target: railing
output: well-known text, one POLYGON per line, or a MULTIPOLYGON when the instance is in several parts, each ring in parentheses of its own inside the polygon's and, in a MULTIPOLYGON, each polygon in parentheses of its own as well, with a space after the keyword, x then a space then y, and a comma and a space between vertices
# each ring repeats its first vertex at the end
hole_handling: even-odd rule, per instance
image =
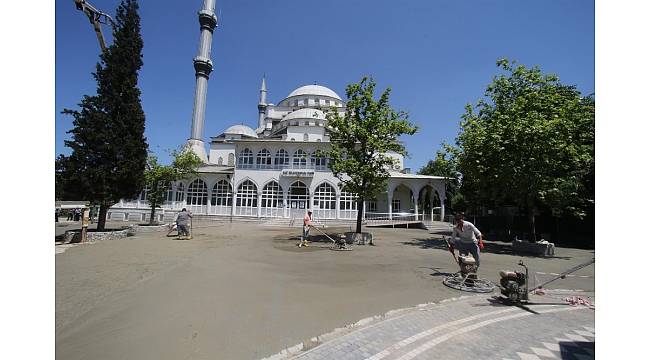
POLYGON ((416 220, 416 213, 408 213, 404 212, 396 213, 386 213, 370 212, 366 212, 366 217, 365 218, 368 224, 385 222, 389 223, 396 222, 419 221, 419 219, 416 220))
POLYGON ((308 161, 305 163, 297 163, 291 162, 283 164, 261 164, 257 163, 251 164, 242 164, 238 162, 236 165, 237 170, 238 169, 263 170, 273 170, 296 169, 312 169, 318 171, 329 171, 329 167, 325 164, 314 164, 308 161))

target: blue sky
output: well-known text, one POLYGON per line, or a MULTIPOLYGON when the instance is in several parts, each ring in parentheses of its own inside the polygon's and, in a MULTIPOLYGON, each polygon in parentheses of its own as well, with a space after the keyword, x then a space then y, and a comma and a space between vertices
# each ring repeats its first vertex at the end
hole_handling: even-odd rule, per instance
MULTIPOLYGON (((415 171, 431 159, 443 141, 452 142, 457 134, 464 105, 478 100, 497 71, 495 60, 506 57, 528 66, 539 65, 543 71, 557 74, 565 84, 573 84, 584 94, 594 93, 594 2, 587 0, 508 1, 504 0, 432 0, 428 1, 348 0, 313 1, 279 0, 216 0, 219 23, 213 38, 212 59, 215 67, 209 82, 204 140, 221 133, 229 125, 240 123, 256 127, 259 90, 262 75, 266 73, 269 102, 277 103, 298 86, 316 82, 332 89, 344 98, 346 84, 358 81, 364 75, 373 75, 380 90, 392 87, 391 103, 394 108, 407 111, 410 119, 421 128, 416 135, 404 138, 409 154, 406 165, 415 171)), ((144 45, 144 63, 139 82, 146 119, 146 136, 151 150, 167 162, 169 158, 165 151, 184 144, 190 134, 194 86, 192 59, 197 53, 199 34, 197 12, 203 4, 201 0, 141 0, 140 7, 144 45)), ((76 108, 83 94, 94 94, 96 85, 91 75, 100 51, 94 32, 86 17, 75 9, 73 0, 57 0, 55 17, 56 41, 55 89, 56 153, 70 153, 63 143, 73 119, 59 113, 65 108, 76 108)), ((113 16, 119 1, 114 0, 94 0, 90 3, 113 16)))

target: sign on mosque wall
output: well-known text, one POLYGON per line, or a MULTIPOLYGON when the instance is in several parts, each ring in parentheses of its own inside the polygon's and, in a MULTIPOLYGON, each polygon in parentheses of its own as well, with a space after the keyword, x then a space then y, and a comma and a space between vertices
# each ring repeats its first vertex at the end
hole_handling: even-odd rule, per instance
POLYGON ((313 177, 314 175, 314 170, 312 169, 283 169, 281 175, 281 176, 294 177, 313 177))

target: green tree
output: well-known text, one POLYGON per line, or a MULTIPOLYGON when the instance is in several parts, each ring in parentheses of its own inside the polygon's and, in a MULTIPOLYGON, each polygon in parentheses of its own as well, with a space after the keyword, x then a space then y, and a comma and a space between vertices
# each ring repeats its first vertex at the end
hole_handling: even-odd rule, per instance
POLYGON ((73 116, 72 140, 65 141, 65 145, 72 149, 72 153, 61 161, 62 167, 61 175, 63 184, 63 191, 66 197, 89 201, 100 206, 97 229, 103 230, 105 225, 107 209, 122 198, 133 198, 143 188, 145 167, 147 158, 147 145, 144 135, 145 117, 140 100, 140 91, 137 85, 139 71, 143 65, 142 56, 143 42, 140 33, 140 20, 137 1, 132 0, 123 0, 116 11, 116 26, 113 32, 114 41, 101 56, 93 75, 97 82, 97 94, 93 96, 84 96, 79 106, 80 110, 65 109, 62 113, 73 116))
POLYGON ((562 84, 557 76, 542 73, 538 67, 527 68, 504 59, 496 63, 505 73, 494 77, 493 82, 486 88, 485 99, 480 99, 475 108, 467 104, 457 141, 460 152, 458 159, 459 170, 463 175, 462 193, 473 203, 514 203, 527 212, 531 242, 536 239, 535 216, 542 207, 550 208, 554 214, 582 217, 594 206, 594 153, 595 103, 592 97, 583 97, 575 87, 562 84))
POLYGON ((408 116, 405 112, 393 110, 389 104, 390 88, 386 89, 378 100, 374 99, 375 82, 372 78, 364 77, 360 82, 351 84, 346 87, 347 103, 345 113, 341 116, 335 111, 329 112, 327 116, 331 150, 326 154, 330 158, 329 167, 335 176, 339 179, 342 190, 357 194, 357 211, 356 232, 361 233, 362 212, 365 199, 371 199, 386 188, 386 182, 389 176, 388 168, 394 164, 394 159, 386 155, 387 152, 394 152, 399 154, 406 155, 406 150, 402 143, 398 141, 398 137, 404 134, 412 135, 418 129, 408 121, 408 116))
MULTIPOLYGON (((460 172, 458 170, 458 157, 459 153, 457 148, 449 144, 443 143, 442 148, 436 152, 435 158, 427 162, 417 173, 422 175, 441 176, 445 177, 445 188, 446 192, 445 196, 448 206, 453 209, 457 205, 454 201, 459 201, 460 193, 458 192, 461 182, 460 172)), ((429 202, 425 201, 425 206, 429 202)))
POLYGON ((165 197, 173 181, 180 180, 195 175, 198 168, 202 163, 199 157, 190 151, 172 152, 174 159, 171 165, 160 165, 156 156, 152 154, 149 155, 147 162, 147 167, 144 174, 146 184, 148 188, 146 198, 151 207, 150 220, 150 224, 154 224, 155 210, 158 207, 165 201, 165 197))

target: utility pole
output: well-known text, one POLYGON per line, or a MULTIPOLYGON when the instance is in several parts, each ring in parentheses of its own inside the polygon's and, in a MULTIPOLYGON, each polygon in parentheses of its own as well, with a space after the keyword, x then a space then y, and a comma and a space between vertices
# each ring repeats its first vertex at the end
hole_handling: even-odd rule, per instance
POLYGON ((106 52, 106 46, 103 34, 101 28, 101 24, 108 25, 110 24, 114 29, 115 23, 111 17, 107 14, 97 9, 86 1, 84 0, 74 0, 77 9, 83 12, 88 18, 90 22, 93 26, 101 48, 102 52, 106 52))

